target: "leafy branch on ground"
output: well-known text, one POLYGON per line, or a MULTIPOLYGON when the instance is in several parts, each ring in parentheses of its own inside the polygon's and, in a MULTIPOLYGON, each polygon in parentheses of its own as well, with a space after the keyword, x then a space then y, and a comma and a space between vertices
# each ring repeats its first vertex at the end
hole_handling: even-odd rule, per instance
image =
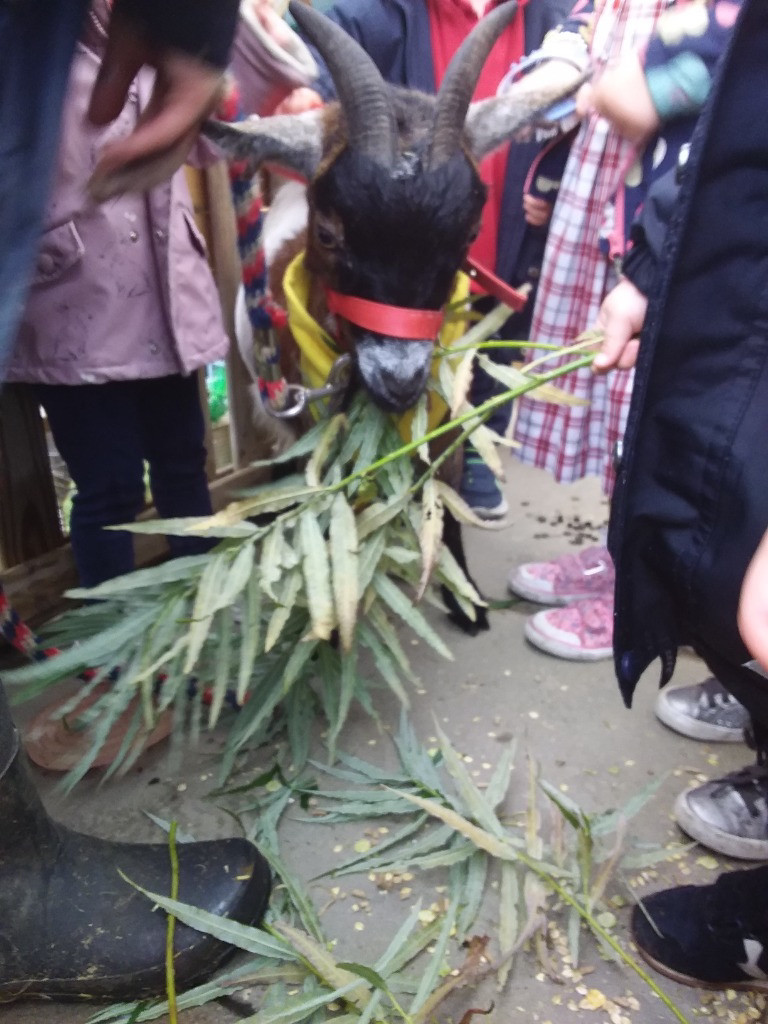
POLYGON ((474 410, 465 400, 473 362, 510 311, 500 306, 468 330, 457 350, 439 350, 434 380, 410 418, 399 423, 358 394, 347 411, 320 421, 288 450, 268 462, 276 470, 302 464, 302 470, 247 492, 221 512, 208 518, 141 522, 123 528, 139 533, 198 535, 214 539, 214 550, 141 570, 69 596, 91 602, 73 610, 46 629, 44 643, 66 647, 61 655, 8 672, 4 681, 20 699, 34 696, 55 682, 96 666, 96 674, 59 714, 68 716, 91 690, 98 698, 73 724, 92 739, 87 752, 67 777, 64 788, 70 789, 86 774, 113 725, 131 707, 134 719, 109 773, 125 773, 135 762, 161 714, 171 717, 171 756, 225 716, 229 731, 220 766, 222 780, 229 775, 240 753, 263 743, 278 730, 287 731, 297 766, 307 762, 311 722, 320 715, 327 723, 328 758, 332 762, 340 733, 354 703, 375 716, 373 690, 383 682, 407 708, 413 675, 400 634, 404 627, 446 659, 451 653, 420 607, 421 600, 440 604, 436 587, 447 587, 470 620, 484 602, 442 541, 442 522, 446 509, 461 522, 484 526, 438 472, 468 436, 495 474, 503 474, 497 446, 506 443, 482 422, 495 407, 529 390, 549 401, 574 401, 552 385, 551 380, 592 358, 580 349, 560 351, 566 363, 547 373, 483 363, 508 390, 474 410), (429 404, 440 400, 454 417, 431 431, 427 429, 429 404), (444 451, 432 460, 428 441, 443 438, 444 451))
MULTIPOLYGON (((338 766, 309 765, 337 785, 321 789, 306 771, 283 784, 279 767, 217 793, 231 803, 243 823, 253 816, 251 835, 265 852, 282 883, 272 902, 267 933, 219 919, 154 893, 147 896, 185 923, 237 945, 255 959, 177 999, 180 1010, 248 989, 248 1005, 255 999, 260 1009, 246 1019, 253 1024, 298 1024, 303 1021, 332 1020, 352 1024, 426 1024, 453 993, 495 976, 498 990, 506 988, 513 962, 524 950, 547 975, 562 984, 565 979, 555 960, 560 954, 571 978, 579 964, 581 931, 585 925, 597 939, 600 954, 630 966, 683 1024, 686 1018, 620 944, 614 933, 617 899, 608 893, 615 874, 674 855, 677 850, 627 851, 627 823, 651 797, 658 783, 648 787, 617 811, 591 815, 539 778, 536 763, 526 758, 521 784, 526 796, 520 823, 510 822, 508 811, 516 748, 510 743, 482 789, 474 782, 461 755, 439 729, 437 749, 423 749, 404 715, 393 739, 398 766, 386 769, 341 752, 338 766), (385 820, 399 825, 376 844, 360 844, 358 855, 330 872, 335 879, 353 873, 366 875, 378 883, 404 872, 441 872, 447 877, 446 896, 440 907, 426 907, 415 898, 384 952, 372 965, 344 960, 325 936, 319 913, 277 851, 277 823, 289 806, 313 813, 311 821, 332 824, 385 820), (571 950, 564 956, 553 936, 567 933, 571 950), (496 929, 492 940, 486 933, 489 922, 496 929), (280 813, 273 813, 280 793, 280 813)), ((126 1004, 97 1013, 88 1024, 117 1024, 155 1019, 168 1011, 166 1002, 138 1009, 126 1004)), ((596 999, 615 1024, 626 1020, 621 1004, 592 989, 585 997, 585 1008, 596 1009, 596 999)))

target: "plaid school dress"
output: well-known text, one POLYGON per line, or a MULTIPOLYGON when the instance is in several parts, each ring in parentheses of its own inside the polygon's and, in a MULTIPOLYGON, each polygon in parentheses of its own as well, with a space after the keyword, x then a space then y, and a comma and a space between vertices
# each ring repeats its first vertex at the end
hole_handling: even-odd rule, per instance
MULTIPOLYGON (((603 118, 593 116, 584 122, 573 143, 550 226, 530 335, 532 340, 565 345, 573 342, 579 334, 594 323, 604 297, 617 278, 611 260, 601 242, 614 199, 636 155, 634 145, 621 138, 603 118)), ((587 368, 569 373, 557 382, 560 388, 590 403, 582 406, 557 406, 525 397, 518 402, 515 437, 521 446, 517 454, 524 462, 550 470, 558 481, 569 482, 591 474, 601 476, 607 493, 613 484, 612 455, 616 441, 622 437, 631 394, 633 371, 617 371, 600 378, 587 368)), ((669 0, 606 0, 594 4, 594 22, 589 33, 590 56, 596 64, 645 46, 669 0)), ((584 17, 592 7, 581 2, 576 9, 581 21, 563 26, 584 33, 584 17)), ((555 368, 556 359, 545 364, 546 369, 555 368)))

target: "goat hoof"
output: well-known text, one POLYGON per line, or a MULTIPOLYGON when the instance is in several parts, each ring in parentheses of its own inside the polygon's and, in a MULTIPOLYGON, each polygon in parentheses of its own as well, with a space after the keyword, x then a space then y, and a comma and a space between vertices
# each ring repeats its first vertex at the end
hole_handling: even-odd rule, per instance
POLYGON ((488 630, 490 626, 486 607, 475 605, 475 620, 470 618, 458 603, 452 592, 445 587, 441 586, 442 597, 447 609, 448 618, 465 633, 470 636, 476 636, 479 632, 488 630))

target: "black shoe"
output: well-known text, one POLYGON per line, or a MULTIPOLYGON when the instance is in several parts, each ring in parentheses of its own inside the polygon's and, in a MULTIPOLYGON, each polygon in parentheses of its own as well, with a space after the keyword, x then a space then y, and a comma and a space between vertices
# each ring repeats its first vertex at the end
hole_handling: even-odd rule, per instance
MULTIPOLYGON (((52 821, 46 813, 20 755, 15 752, 16 736, 8 727, 9 717, 0 688, 0 772, 0 1002, 24 996, 60 1000, 89 999, 134 1000, 164 993, 167 916, 119 876, 119 871, 152 892, 165 895, 172 891, 169 846, 115 843, 76 833, 52 821)), ((179 900, 248 925, 258 923, 266 909, 272 880, 265 860, 251 843, 241 839, 179 844, 179 900)), ((175 928, 175 976, 180 989, 200 982, 213 973, 234 950, 228 944, 177 922, 175 928)))
POLYGON ((724 873, 711 885, 677 887, 651 895, 632 911, 633 938, 643 958, 659 972, 680 983, 696 987, 719 989, 746 989, 768 993, 768 867, 724 873))

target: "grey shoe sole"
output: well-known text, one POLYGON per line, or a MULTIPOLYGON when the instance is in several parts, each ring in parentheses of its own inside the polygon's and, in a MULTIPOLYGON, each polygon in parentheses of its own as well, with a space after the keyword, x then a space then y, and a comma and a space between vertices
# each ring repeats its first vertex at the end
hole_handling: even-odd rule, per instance
POLYGON ((687 800, 687 791, 682 791, 675 801, 673 812, 679 827, 693 839, 715 852, 738 859, 768 861, 768 839, 753 839, 737 836, 704 822, 692 812, 687 800))
POLYGON ((743 730, 724 727, 702 721, 681 712, 668 702, 665 691, 661 690, 657 696, 654 707, 655 713, 661 722, 675 732, 693 739, 714 742, 735 743, 744 742, 743 730))

